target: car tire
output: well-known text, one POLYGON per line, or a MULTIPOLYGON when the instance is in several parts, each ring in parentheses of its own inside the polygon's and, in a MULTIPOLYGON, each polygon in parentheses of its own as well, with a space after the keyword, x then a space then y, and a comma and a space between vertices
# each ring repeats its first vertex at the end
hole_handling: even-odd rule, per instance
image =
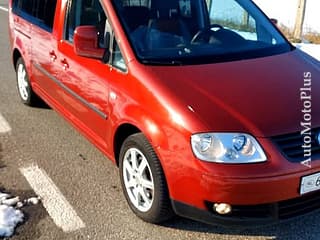
POLYGON ((130 207, 135 214, 146 222, 155 223, 160 223, 169 219, 174 215, 172 209, 170 201, 165 177, 159 160, 155 152, 145 136, 141 132, 128 137, 124 142, 121 149, 120 154, 119 168, 122 187, 125 197, 130 207))
POLYGON ((16 68, 16 76, 18 92, 21 100, 25 105, 32 106, 36 106, 37 103, 39 103, 39 98, 33 91, 31 86, 27 69, 24 62, 22 58, 17 59, 16 68))

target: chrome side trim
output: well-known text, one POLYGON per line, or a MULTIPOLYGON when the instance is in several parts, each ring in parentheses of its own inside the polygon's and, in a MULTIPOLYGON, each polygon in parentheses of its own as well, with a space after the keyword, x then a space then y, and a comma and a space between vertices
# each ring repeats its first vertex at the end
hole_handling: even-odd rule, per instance
POLYGON ((68 93, 78 100, 87 107, 89 108, 96 113, 101 117, 104 119, 106 119, 108 118, 107 114, 104 113, 98 109, 90 103, 77 94, 65 85, 58 80, 58 79, 53 76, 41 66, 38 64, 34 63, 35 68, 36 68, 45 75, 59 86, 68 93))
POLYGON ((31 39, 31 36, 30 36, 21 30, 16 27, 14 27, 14 31, 18 32, 19 33, 29 39, 31 39))

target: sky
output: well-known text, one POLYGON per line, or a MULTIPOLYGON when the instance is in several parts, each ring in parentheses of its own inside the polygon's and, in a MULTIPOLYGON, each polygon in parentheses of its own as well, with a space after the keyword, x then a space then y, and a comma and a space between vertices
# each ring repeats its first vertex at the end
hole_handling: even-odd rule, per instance
MULTIPOLYGON (((294 27, 296 12, 297 7, 298 3, 298 0, 253 0, 268 16, 270 18, 276 18, 281 23, 289 27, 294 27)), ((304 25, 304 30, 311 29, 314 31, 320 32, 320 19, 319 15, 320 9, 320 0, 307 0, 306 13, 304 25)))

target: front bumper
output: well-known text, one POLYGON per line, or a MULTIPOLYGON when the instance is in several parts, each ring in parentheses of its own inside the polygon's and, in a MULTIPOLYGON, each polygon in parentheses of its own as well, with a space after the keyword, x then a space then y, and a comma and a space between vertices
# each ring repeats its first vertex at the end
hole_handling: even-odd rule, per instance
POLYGON ((216 225, 238 227, 245 227, 260 226, 290 219, 313 212, 314 211, 320 210, 320 190, 300 197, 288 200, 266 204, 233 206, 233 211, 227 215, 219 215, 212 210, 213 203, 207 202, 207 209, 201 209, 178 201, 172 200, 172 206, 177 215, 206 223, 216 225))
MULTIPOLYGON (((289 174, 269 176, 253 176, 257 172, 256 168, 264 169, 264 173, 269 173, 270 169, 269 163, 258 165, 249 165, 244 168, 237 166, 227 166, 229 172, 241 173, 242 176, 232 177, 219 174, 210 174, 199 171, 199 168, 193 171, 188 177, 176 174, 176 182, 175 195, 171 194, 173 208, 178 215, 211 224, 230 226, 254 226, 276 222, 281 220, 290 219, 320 209, 320 190, 300 195, 301 178, 315 173, 320 172, 319 161, 314 161, 312 169, 307 169, 300 164, 291 164, 283 167, 288 167, 293 173, 289 174), (213 210, 214 203, 223 203, 230 204, 232 208, 232 212, 228 215, 220 215, 213 210), (249 172, 239 172, 244 169, 249 172)), ((220 173, 225 172, 222 165, 215 165, 211 172, 216 169, 220 173)), ((273 169, 279 169, 276 164, 273 169)))

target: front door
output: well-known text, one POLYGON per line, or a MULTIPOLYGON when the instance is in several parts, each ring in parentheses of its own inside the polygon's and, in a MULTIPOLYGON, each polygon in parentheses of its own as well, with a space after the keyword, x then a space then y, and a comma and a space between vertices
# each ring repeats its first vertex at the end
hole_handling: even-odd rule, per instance
POLYGON ((100 60, 78 56, 74 53, 73 38, 74 32, 77 26, 86 25, 93 25, 103 32, 106 21, 106 16, 100 4, 99 0, 69 0, 66 10, 64 27, 61 34, 61 39, 58 44, 59 58, 59 62, 61 69, 59 76, 61 82, 60 101, 69 112, 71 120, 92 140, 101 147, 106 148, 106 137, 108 126, 108 75, 110 68, 100 60))

